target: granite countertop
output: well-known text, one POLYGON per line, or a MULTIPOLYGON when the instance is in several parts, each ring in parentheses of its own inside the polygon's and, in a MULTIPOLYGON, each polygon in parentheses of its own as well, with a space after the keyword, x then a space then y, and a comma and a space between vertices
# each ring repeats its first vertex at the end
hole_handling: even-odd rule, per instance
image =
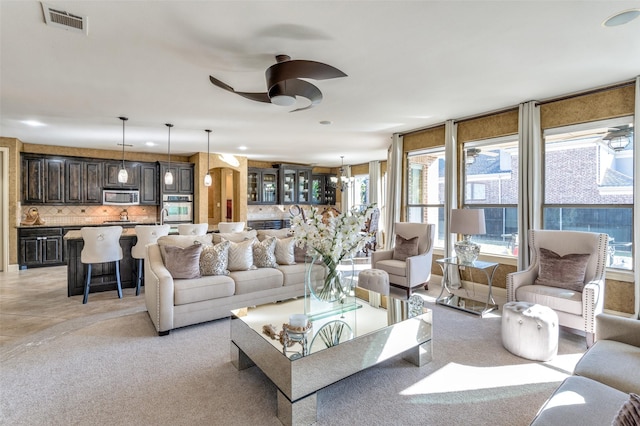
MULTIPOLYGON (((64 240, 82 240, 81 230, 71 230, 66 233, 63 237, 64 240)), ((131 238, 136 236, 135 228, 124 228, 121 237, 131 238)))
POLYGON ((44 225, 18 225, 14 227, 20 229, 45 228, 59 228, 82 227, 107 226, 118 225, 128 226, 143 225, 156 225, 156 222, 146 222, 124 221, 107 221, 98 223, 94 222, 85 223, 67 224, 49 224, 45 223, 44 225))

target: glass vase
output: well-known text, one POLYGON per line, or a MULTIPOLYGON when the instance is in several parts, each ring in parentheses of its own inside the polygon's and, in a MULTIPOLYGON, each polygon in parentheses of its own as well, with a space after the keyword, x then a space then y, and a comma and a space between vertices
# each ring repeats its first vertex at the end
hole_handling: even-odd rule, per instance
POLYGON ((336 264, 319 256, 308 257, 306 261, 305 286, 305 314, 309 316, 310 320, 322 318, 333 315, 342 314, 356 309, 355 296, 355 269, 352 259, 348 259, 336 264))

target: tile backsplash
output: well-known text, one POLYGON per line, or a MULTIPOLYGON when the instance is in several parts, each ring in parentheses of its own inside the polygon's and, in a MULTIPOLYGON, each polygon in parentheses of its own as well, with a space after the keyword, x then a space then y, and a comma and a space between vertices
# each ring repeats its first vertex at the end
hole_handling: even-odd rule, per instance
POLYGON ((23 205, 19 207, 19 216, 18 223, 21 223, 26 217, 26 213, 32 208, 36 208, 45 225, 71 225, 94 224, 100 224, 106 221, 111 221, 120 220, 120 213, 126 209, 128 213, 128 220, 134 222, 154 223, 157 220, 158 206, 111 206, 105 205, 73 206, 63 205, 59 206, 43 205, 23 205))

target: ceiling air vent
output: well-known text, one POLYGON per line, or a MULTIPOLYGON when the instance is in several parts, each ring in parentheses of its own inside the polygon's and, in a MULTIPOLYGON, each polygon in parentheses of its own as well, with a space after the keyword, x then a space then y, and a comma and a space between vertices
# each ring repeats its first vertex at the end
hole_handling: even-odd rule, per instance
POLYGON ((46 4, 42 3, 43 10, 46 24, 70 31, 88 34, 88 18, 85 16, 81 16, 57 9, 53 8, 46 4))

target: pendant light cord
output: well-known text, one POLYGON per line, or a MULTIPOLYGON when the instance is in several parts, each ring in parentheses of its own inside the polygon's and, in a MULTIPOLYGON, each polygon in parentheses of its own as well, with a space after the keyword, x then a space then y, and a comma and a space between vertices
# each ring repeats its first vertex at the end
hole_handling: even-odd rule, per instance
POLYGON ((168 123, 164 124, 168 127, 168 169, 170 173, 171 152, 170 147, 170 137, 171 127, 173 127, 173 125, 168 123))
POLYGON ((124 161, 124 157, 125 153, 124 154, 125 148, 125 122, 129 119, 126 117, 120 117, 118 118, 122 120, 123 131, 122 144, 122 169, 125 169, 124 161))

